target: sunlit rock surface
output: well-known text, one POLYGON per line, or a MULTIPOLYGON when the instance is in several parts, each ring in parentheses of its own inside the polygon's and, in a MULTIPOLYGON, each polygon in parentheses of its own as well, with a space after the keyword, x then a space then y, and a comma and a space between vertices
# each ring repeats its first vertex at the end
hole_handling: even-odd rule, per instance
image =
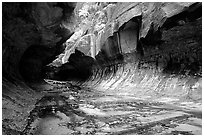
MULTIPOLYGON (((80 48, 82 52, 87 48, 87 43, 91 54, 90 56, 94 58, 100 51, 105 50, 106 54, 110 57, 115 55, 115 54, 132 52, 138 46, 137 44, 140 38, 146 38, 146 40, 155 45, 157 41, 161 40, 161 29, 174 25, 173 26, 177 25, 182 22, 184 23, 188 20, 192 20, 196 18, 191 15, 201 16, 199 12, 201 9, 201 3, 155 3, 129 2, 127 3, 107 3, 103 5, 97 5, 97 3, 90 3, 90 5, 87 3, 80 3, 78 7, 78 11, 76 15, 81 21, 78 28, 75 33, 66 43, 66 48, 64 53, 59 56, 57 60, 53 62, 53 66, 57 62, 63 64, 69 61, 68 60, 69 56, 73 53, 75 48, 80 48), (128 26, 131 20, 135 23, 134 27, 128 26), (132 37, 130 41, 130 39, 124 38, 128 35, 134 37, 134 43, 132 37), (116 50, 116 49, 122 47, 124 51, 116 50), (127 47, 131 45, 135 43, 135 47, 127 47), (98 11, 97 6, 102 9, 98 11), (125 43, 124 41, 129 41, 125 43), (116 46, 118 48, 113 48, 116 46), (170 9, 174 8, 174 10, 170 9), (135 31, 132 30, 135 29, 135 31)), ((88 54, 87 50, 84 54, 88 54)))

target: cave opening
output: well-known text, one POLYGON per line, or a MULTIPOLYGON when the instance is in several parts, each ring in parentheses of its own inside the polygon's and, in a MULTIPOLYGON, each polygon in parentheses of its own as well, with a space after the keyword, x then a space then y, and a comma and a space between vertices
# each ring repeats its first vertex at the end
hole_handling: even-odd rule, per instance
POLYGON ((56 58, 56 54, 54 54, 56 49, 57 48, 50 48, 45 46, 39 45, 32 45, 26 50, 21 58, 19 65, 19 71, 25 82, 43 82, 43 79, 49 78, 49 79, 65 81, 67 80, 72 81, 70 80, 82 81, 87 80, 92 74, 92 68, 95 63, 95 61, 92 57, 88 56, 76 49, 74 53, 70 55, 69 62, 68 62, 59 67, 54 67, 46 66, 50 63, 56 58))
POLYGON ((70 55, 68 62, 64 64, 59 67, 54 67, 46 66, 44 70, 45 70, 45 74, 46 74, 45 78, 56 80, 65 81, 84 81, 88 79, 88 78, 92 76, 92 68, 96 61, 91 57, 86 55, 80 51, 76 49, 75 48, 75 52, 70 55))
POLYGON ((19 71, 21 75, 26 82, 36 82, 40 80, 43 80, 43 68, 46 64, 50 63, 53 59, 55 59, 54 48, 50 48, 45 46, 39 45, 32 45, 25 51, 21 58, 21 59, 19 63, 19 71))

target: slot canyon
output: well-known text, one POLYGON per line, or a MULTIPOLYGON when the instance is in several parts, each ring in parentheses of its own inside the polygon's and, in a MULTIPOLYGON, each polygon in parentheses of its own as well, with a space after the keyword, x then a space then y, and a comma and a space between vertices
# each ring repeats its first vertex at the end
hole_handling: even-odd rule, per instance
POLYGON ((202 135, 202 2, 2 2, 2 135, 8 135, 202 135))

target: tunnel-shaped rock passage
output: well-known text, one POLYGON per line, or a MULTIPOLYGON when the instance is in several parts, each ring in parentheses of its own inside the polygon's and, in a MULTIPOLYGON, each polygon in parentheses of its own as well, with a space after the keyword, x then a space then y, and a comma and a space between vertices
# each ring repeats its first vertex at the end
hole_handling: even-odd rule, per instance
POLYGON ((201 15, 202 4, 198 3, 191 4, 187 3, 95 3, 95 5, 88 3, 81 3, 77 4, 67 3, 38 3, 29 5, 27 8, 18 3, 10 4, 7 3, 3 5, 3 56, 2 111, 2 124, 3 134, 98 134, 102 135, 111 134, 172 134, 201 134, 202 120, 202 36, 202 13, 201 15), (71 43, 72 48, 69 50, 69 38, 73 33, 73 37, 78 31, 72 32, 74 27, 70 25, 74 22, 71 12, 76 8, 76 14, 86 18, 78 18, 79 23, 77 27, 82 26, 84 30, 79 32, 79 38, 82 42, 71 43), (104 31, 100 31, 97 27, 93 30, 85 19, 94 16, 89 12, 96 12, 101 9, 104 9, 93 17, 106 23, 104 31), (141 15, 134 11, 142 5, 148 7, 146 11, 141 15), (57 57, 59 59, 55 66, 50 67, 50 62, 57 57), (26 18, 21 16, 24 12, 29 13, 33 15, 26 18), (94 40, 99 43, 100 47, 93 45, 94 40), (61 40, 58 39, 55 34, 60 34, 61 40), (71 52, 66 59, 67 51, 71 52), (60 31, 64 27, 65 33, 60 31), (28 86, 25 82, 32 82, 28 86), (161 22, 166 20, 162 27, 161 22), (17 76, 23 76, 23 80, 17 76), (66 48, 62 45, 68 40, 65 44, 66 48), (102 41, 97 41, 97 37, 102 41), (34 90, 29 87, 35 87, 34 90), (116 18, 119 20, 114 22, 116 18), (63 50, 59 49, 59 45, 63 50))
POLYGON ((95 63, 95 61, 92 57, 84 55, 85 54, 77 50, 75 50, 75 53, 71 54, 70 59, 69 57, 69 62, 62 65, 63 66, 57 67, 45 67, 45 71, 46 75, 44 78, 52 79, 55 80, 68 81, 73 80, 80 81, 84 81, 88 79, 88 78, 92 76, 92 68, 95 63))
POLYGON ((45 47, 38 45, 34 45, 32 46, 31 46, 26 50, 21 58, 19 65, 19 69, 20 73, 24 79, 24 80, 29 82, 33 81, 37 81, 42 80, 45 75, 43 75, 43 67, 47 64, 51 62, 55 57, 55 55, 53 58, 54 53, 53 49, 49 48, 50 47, 45 47))

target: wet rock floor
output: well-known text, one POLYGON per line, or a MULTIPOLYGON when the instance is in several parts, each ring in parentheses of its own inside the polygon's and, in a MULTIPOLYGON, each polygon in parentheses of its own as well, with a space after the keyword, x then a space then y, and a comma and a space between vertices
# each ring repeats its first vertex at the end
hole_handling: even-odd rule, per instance
POLYGON ((155 100, 148 97, 138 97, 132 94, 119 94, 119 91, 99 91, 86 88, 73 87, 69 86, 69 88, 61 86, 57 86, 48 90, 44 90, 45 95, 53 94, 65 96, 74 101, 78 103, 79 108, 75 109, 71 109, 65 113, 65 112, 59 110, 53 113, 42 118, 35 118, 32 123, 28 134, 55 134, 60 135, 65 134, 76 135, 80 134, 89 135, 135 135, 139 134, 140 135, 202 135, 202 117, 201 104, 190 102, 172 102, 155 100), (191 104, 191 107, 188 105, 191 104))

